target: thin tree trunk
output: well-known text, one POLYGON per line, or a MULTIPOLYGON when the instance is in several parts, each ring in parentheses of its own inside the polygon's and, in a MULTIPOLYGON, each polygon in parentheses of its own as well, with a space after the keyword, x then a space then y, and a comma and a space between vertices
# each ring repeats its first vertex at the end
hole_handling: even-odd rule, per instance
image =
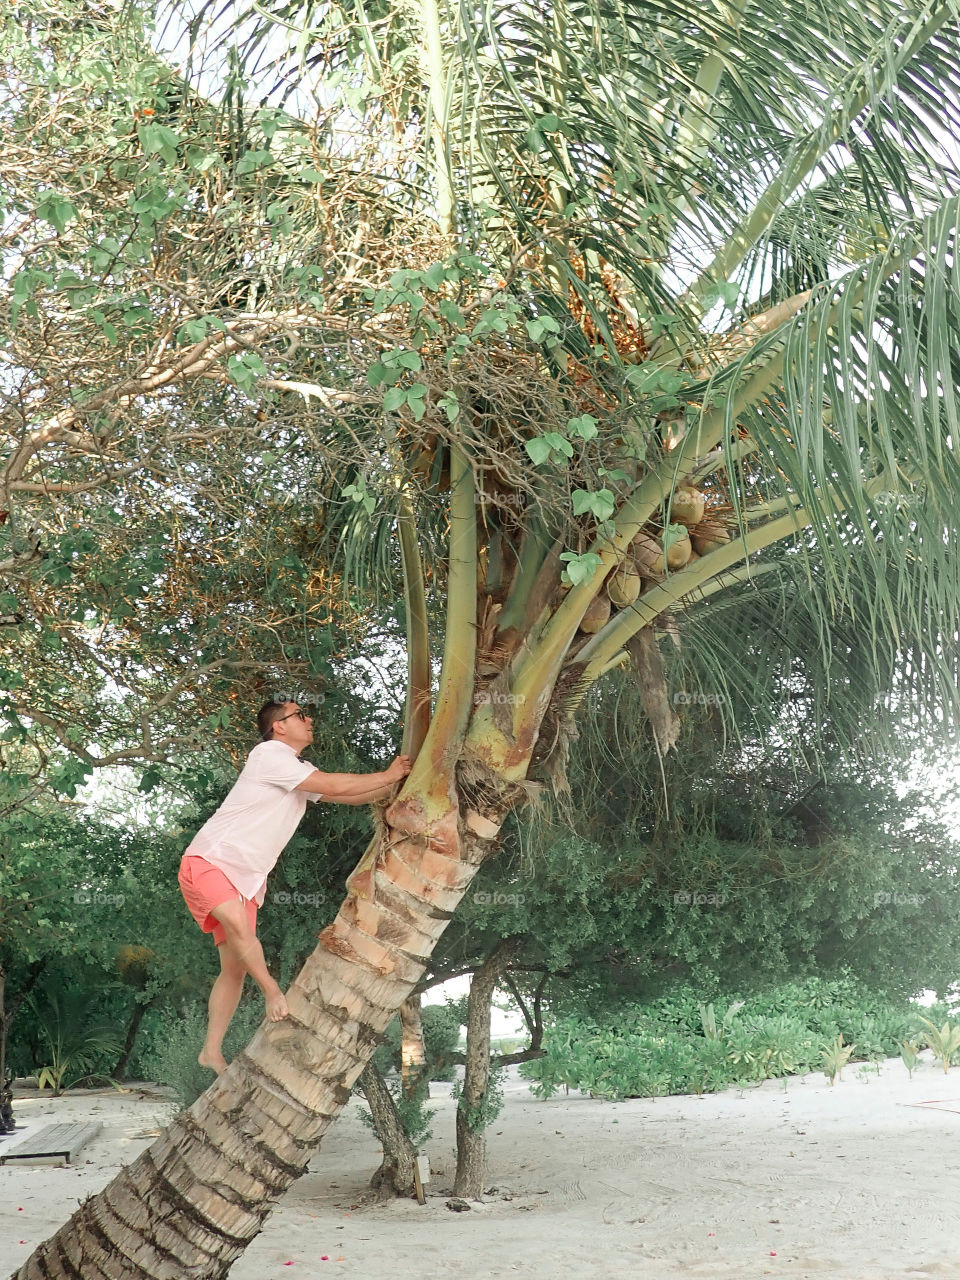
POLYGON ((5 1010, 5 988, 6 974, 4 968, 0 965, 0 1136, 13 1131, 14 1125, 12 1106, 12 1088, 8 1096, 6 1074, 6 1056, 7 1018, 5 1010))
POLYGON ((117 1081, 122 1080, 135 1044, 136 1038, 144 1017, 147 1011, 153 1003, 152 997, 149 1001, 137 1003, 131 1020, 119 1058, 110 1073, 110 1078, 117 1081))
POLYGON ((523 939, 511 938, 500 942, 474 974, 469 992, 464 1083, 456 1114, 457 1160, 454 1193, 458 1197, 479 1199, 482 1193, 486 1162, 485 1125, 479 1122, 477 1111, 484 1101, 490 1079, 490 1030, 492 997, 497 982, 523 945, 523 939))
POLYGON ((46 964, 45 958, 34 962, 29 969, 22 987, 7 1006, 5 987, 7 971, 0 965, 0 1088, 4 1084, 6 1069, 6 1050, 9 1030, 20 1005, 36 984, 46 964))
POLYGON ((367 1063, 358 1081, 369 1105, 376 1132, 383 1148, 383 1158, 380 1166, 371 1179, 370 1185, 382 1199, 398 1196, 410 1196, 414 1190, 414 1164, 416 1152, 404 1129, 393 1098, 381 1073, 372 1061, 367 1063))
POLYGON ((409 1099, 414 1096, 422 1081, 425 1091, 425 1096, 429 1097, 429 1082, 425 1078, 427 1066, 421 1011, 421 994, 415 991, 400 1005, 401 1043, 401 1077, 404 1096, 409 1099))
POLYGON ((0 965, 0 1089, 4 1087, 6 1070, 6 1047, 8 1022, 5 1010, 5 990, 6 972, 0 965))

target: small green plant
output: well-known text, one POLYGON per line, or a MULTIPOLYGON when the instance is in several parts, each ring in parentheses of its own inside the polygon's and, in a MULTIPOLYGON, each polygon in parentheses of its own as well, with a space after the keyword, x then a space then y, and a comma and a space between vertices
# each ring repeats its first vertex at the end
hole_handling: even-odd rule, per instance
MULTIPOLYGON (((197 1056, 203 1044, 207 1025, 207 1007, 199 1002, 182 1013, 168 1013, 162 1019, 152 1052, 145 1056, 145 1066, 152 1079, 173 1089, 176 1098, 175 1109, 186 1109, 210 1086, 214 1079, 212 1071, 198 1063, 197 1056)), ((250 1040, 263 1018, 263 1002, 259 992, 251 992, 239 1005, 224 1041, 224 1053, 228 1061, 250 1040)))
POLYGON ((43 1006, 34 1003, 41 1038, 45 1043, 48 1061, 38 1066, 36 1072, 39 1089, 50 1088, 56 1097, 66 1088, 88 1078, 106 1078, 96 1068, 114 1059, 121 1049, 122 1035, 114 1025, 97 1016, 100 994, 82 996, 70 995, 61 996, 52 991, 47 993, 43 1006))
POLYGON ((718 1028, 713 1003, 698 1005, 703 1034, 706 1039, 712 1041, 718 1041, 724 1039, 735 1017, 744 1006, 745 1000, 735 1000, 727 1009, 718 1028))
POLYGON ((482 1132, 495 1120, 502 1110, 504 1097, 502 1085, 506 1068, 500 1067, 490 1069, 486 1090, 477 1104, 469 1108, 460 1108, 462 1097, 462 1083, 459 1078, 455 1079, 451 1093, 452 1098, 458 1102, 458 1109, 462 1109, 467 1127, 474 1132, 482 1132))
POLYGON ((935 1023, 921 1016, 920 1020, 927 1028, 926 1039, 935 1056, 942 1064, 944 1072, 948 1072, 952 1060, 960 1049, 960 1025, 954 1026, 947 1020, 939 1030, 935 1023))
POLYGON ((900 1043, 900 1052, 902 1060, 908 1071, 910 1079, 912 1079, 912 1074, 918 1065, 919 1057, 919 1046, 909 1040, 905 1040, 900 1043))
MULTIPOLYGON (((425 1105, 429 1096, 429 1081, 424 1075, 418 1079, 411 1093, 405 1091, 399 1076, 394 1075, 384 1080, 393 1100, 400 1123, 417 1154, 432 1135, 431 1125, 437 1109, 428 1109, 425 1105)), ((376 1128, 372 1114, 367 1107, 361 1107, 359 1113, 362 1124, 376 1133, 376 1128)))
POLYGON ((821 1054, 824 1064, 824 1073, 829 1079, 832 1087, 836 1078, 842 1079, 842 1068, 849 1060, 856 1047, 855 1045, 844 1045, 842 1034, 838 1034, 836 1041, 821 1049, 821 1054))

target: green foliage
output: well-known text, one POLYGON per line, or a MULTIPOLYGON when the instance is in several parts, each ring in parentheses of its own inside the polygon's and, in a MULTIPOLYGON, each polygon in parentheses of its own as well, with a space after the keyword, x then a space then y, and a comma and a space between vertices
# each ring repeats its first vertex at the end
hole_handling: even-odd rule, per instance
POLYGON ((900 1046, 902 1060, 908 1071, 909 1076, 912 1080, 912 1075, 918 1063, 919 1051, 919 1046, 911 1040, 904 1040, 900 1046))
POLYGON ((458 1109, 469 1129, 476 1133, 482 1132, 499 1116, 504 1102, 503 1083, 506 1067, 492 1067, 489 1072, 487 1086, 478 1102, 469 1106, 465 1103, 463 1095, 463 1083, 459 1077, 455 1078, 451 1095, 458 1104, 458 1109))
POLYGON ((723 1015, 720 1027, 717 1026, 713 1002, 707 1005, 700 1004, 699 1009, 703 1034, 706 1039, 713 1041, 723 1040, 728 1033, 733 1020, 744 1005, 744 1001, 740 1000, 732 1002, 723 1015))
MULTIPOLYGON (((214 1079, 213 1071, 198 1064, 197 1057, 203 1044, 207 1025, 207 1010, 205 1004, 195 1003, 180 1011, 170 1011, 160 1021, 152 1047, 144 1056, 144 1066, 148 1077, 174 1089, 177 1109, 186 1109, 207 1089, 214 1079)), ((242 999, 224 1040, 224 1053, 228 1062, 247 1044, 263 1020, 263 1000, 257 991, 242 999)))
MULTIPOLYGON (((410 1093, 406 1093, 398 1076, 386 1078, 386 1085, 393 1099, 401 1125, 415 1151, 419 1152, 432 1135, 431 1123, 437 1111, 426 1106, 429 1096, 429 1079, 422 1075, 410 1093)), ((368 1108, 360 1107, 360 1119, 370 1130, 377 1132, 373 1117, 368 1108)))
POLYGON ((838 1035, 835 1041, 821 1049, 820 1055, 824 1065, 824 1073, 830 1081, 832 1087, 837 1077, 842 1077, 842 1070, 856 1049, 856 1044, 844 1045, 842 1034, 838 1035))
MULTIPOLYGON (((562 1085, 605 1098, 715 1091, 733 1083, 752 1083, 808 1071, 836 1058, 845 1036, 865 1027, 874 1038, 858 1056, 871 1059, 899 1053, 899 1040, 917 1025, 917 1012, 905 1003, 871 993, 848 978, 830 982, 813 979, 730 1001, 718 1024, 713 1005, 704 1006, 690 988, 602 1020, 572 1014, 553 1020, 544 1036, 545 1057, 521 1065, 521 1072, 538 1096, 549 1097, 562 1085)), ((842 1049, 850 1057, 851 1044, 842 1049)))
POLYGON ((928 1018, 920 1018, 923 1024, 928 1045, 932 1050, 936 1058, 940 1061, 945 1074, 952 1062, 956 1061, 960 1052, 960 1025, 952 1025, 948 1020, 939 1027, 928 1018))
POLYGON ((46 990, 42 1005, 36 1003, 43 1057, 34 1064, 40 1089, 48 1085, 57 1097, 63 1090, 91 1077, 102 1075, 112 1066, 120 1047, 122 1037, 115 1026, 102 1017, 102 994, 97 990, 68 989, 63 991, 46 990))
POLYGON ((494 909, 475 893, 459 908, 458 923, 441 942, 437 960, 447 968, 459 967, 470 953, 461 948, 468 938, 478 955, 495 930, 527 937, 524 963, 541 963, 548 973, 564 972, 563 981, 550 981, 549 999, 554 1010, 596 1012, 598 1005, 651 1000, 678 978, 695 986, 704 1001, 786 982, 810 972, 829 980, 846 970, 873 988, 907 998, 926 988, 946 991, 954 979, 960 936, 960 889, 953 869, 958 855, 951 834, 915 817, 923 797, 899 800, 884 779, 836 780, 819 788, 802 813, 815 832, 812 840, 782 796, 794 782, 767 769, 737 771, 735 789, 723 771, 737 768, 736 758, 720 754, 719 743, 686 740, 675 764, 664 760, 665 781, 655 756, 636 764, 631 724, 643 725, 641 708, 624 691, 622 716, 585 718, 581 743, 571 750, 576 805, 569 817, 584 834, 571 834, 558 815, 524 830, 506 845, 525 852, 482 868, 473 889, 499 892, 503 905, 494 909), (669 818, 664 818, 664 780, 668 790, 669 818))

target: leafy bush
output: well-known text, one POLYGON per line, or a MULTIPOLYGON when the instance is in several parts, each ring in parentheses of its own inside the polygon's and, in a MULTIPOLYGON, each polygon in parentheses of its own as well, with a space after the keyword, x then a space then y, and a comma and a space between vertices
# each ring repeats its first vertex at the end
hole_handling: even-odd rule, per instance
MULTIPOLYGON (((144 1056, 144 1065, 150 1078, 175 1090, 178 1110, 189 1107, 212 1083, 214 1076, 210 1069, 199 1065, 197 1056, 203 1044, 207 1025, 207 1005, 197 1003, 182 1013, 169 1013, 164 1016, 161 1029, 151 1053, 144 1056)), ((249 1042, 263 1019, 263 1000, 259 992, 240 1002, 224 1041, 224 1054, 228 1061, 249 1042)))
POLYGON ((65 1089, 91 1077, 103 1076, 113 1064, 121 1048, 122 1035, 114 1025, 103 1017, 100 993, 73 988, 58 993, 52 989, 45 992, 42 1002, 30 1000, 38 1022, 41 1045, 35 1067, 40 1088, 49 1085, 56 1097, 65 1089))
MULTIPOLYGON (((421 1078, 410 1096, 405 1095, 399 1075, 384 1081, 393 1099, 401 1125, 415 1150, 419 1153, 432 1135, 431 1124, 437 1109, 428 1109, 426 1103, 429 1096, 427 1078, 421 1078)), ((361 1106, 359 1114, 363 1124, 377 1134, 377 1129, 371 1112, 367 1106, 361 1106)))
POLYGON ((616 1019, 598 1020, 572 1015, 555 1020, 544 1036, 545 1057, 521 1065, 521 1072, 538 1096, 549 1097, 561 1087, 577 1088, 596 1097, 610 1098, 715 1091, 733 1083, 755 1082, 822 1068, 825 1052, 838 1042, 856 1045, 855 1058, 874 1059, 899 1055, 902 1042, 921 1027, 917 1008, 879 993, 868 992, 852 979, 845 977, 824 981, 814 978, 729 1002, 725 1008, 706 1005, 687 987, 640 1008, 627 1009, 616 1019))

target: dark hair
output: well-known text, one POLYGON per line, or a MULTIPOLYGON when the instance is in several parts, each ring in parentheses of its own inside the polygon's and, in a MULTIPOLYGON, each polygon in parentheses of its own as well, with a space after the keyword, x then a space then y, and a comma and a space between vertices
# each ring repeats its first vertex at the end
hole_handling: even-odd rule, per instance
POLYGON ((262 741, 272 741, 273 727, 277 720, 283 717, 285 703, 276 699, 269 699, 260 709, 257 714, 257 723, 262 741))

